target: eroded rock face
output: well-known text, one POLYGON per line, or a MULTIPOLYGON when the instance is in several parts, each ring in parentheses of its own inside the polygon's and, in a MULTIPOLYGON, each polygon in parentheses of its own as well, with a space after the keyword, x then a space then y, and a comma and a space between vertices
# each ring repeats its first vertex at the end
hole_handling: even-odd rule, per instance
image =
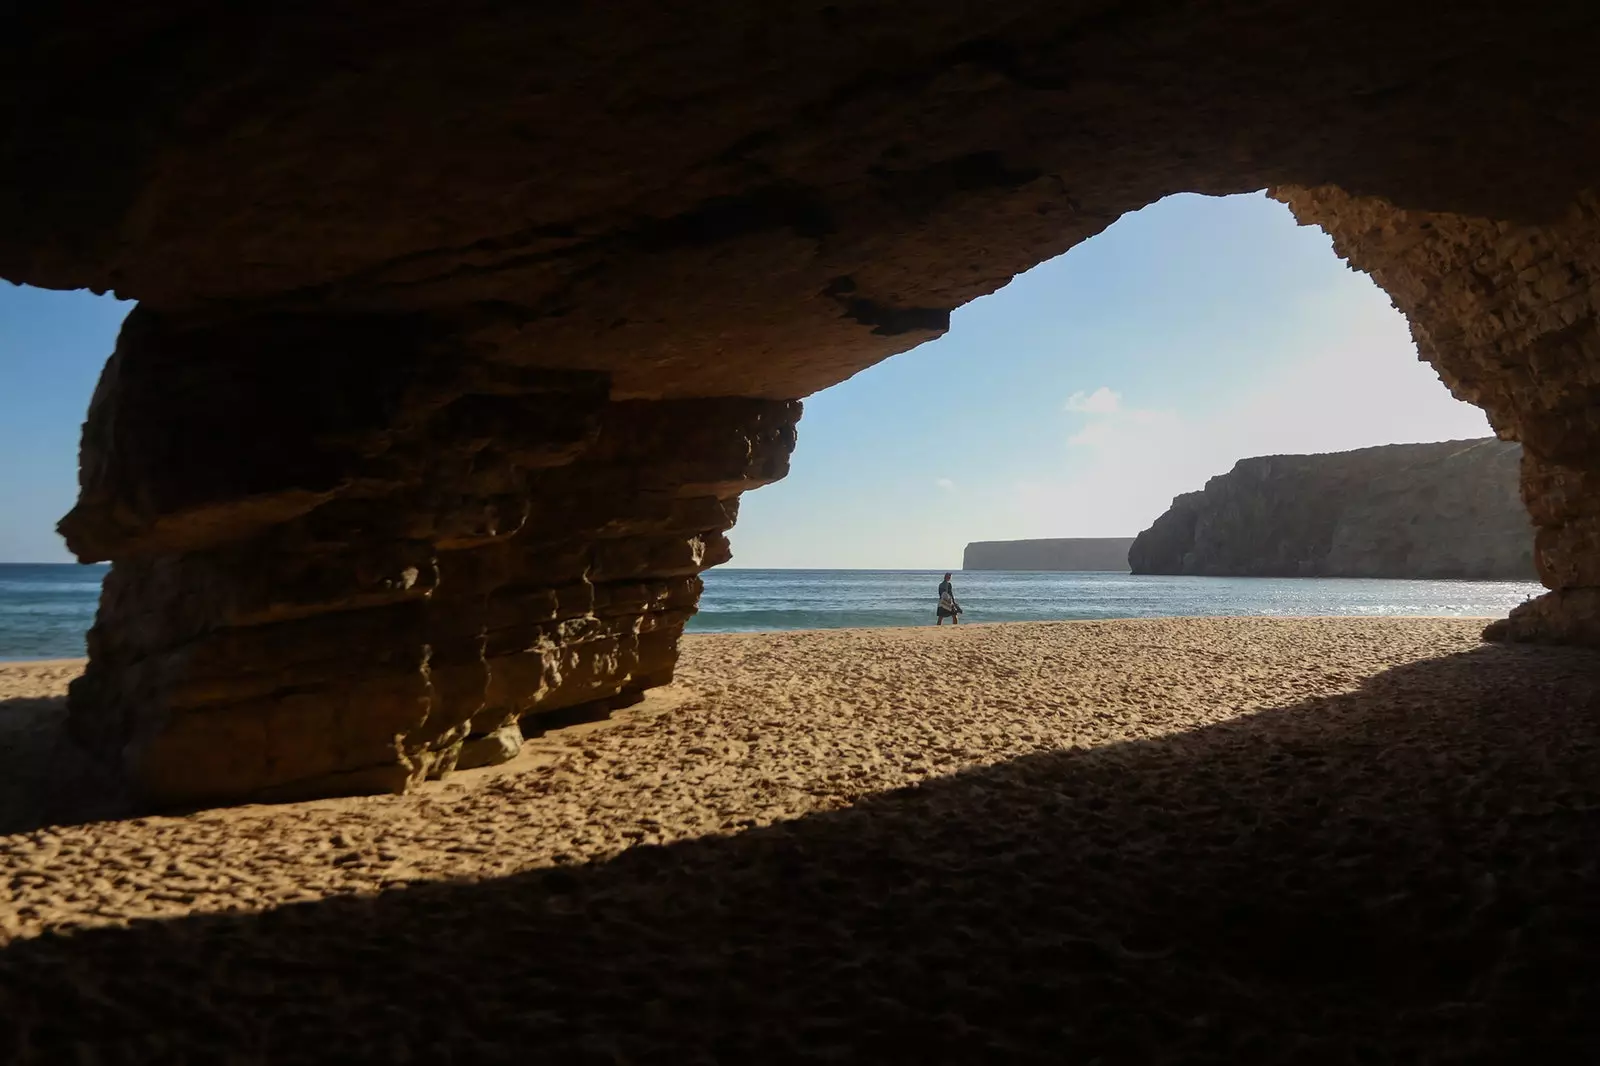
POLYGON ((1135 573, 1252 576, 1309 576, 1534 580, 1533 528, 1518 496, 1519 445, 1492 439, 1383 446, 1338 453, 1255 457, 1239 461, 1230 472, 1210 478, 1203 490, 1183 494, 1134 541, 1127 557, 1135 573))
POLYGON ((604 375, 526 369, 447 356, 451 340, 424 323, 279 318, 184 332, 142 307, 133 312, 97 393, 85 429, 82 500, 61 526, 80 558, 114 560, 90 642, 90 668, 72 687, 72 729, 125 770, 138 794, 157 805, 399 789, 452 768, 464 744, 474 765, 515 752, 505 740, 518 721, 625 696, 671 679, 677 637, 699 598, 699 570, 727 559, 739 492, 785 474, 799 403, 735 399, 611 401, 604 375))
POLYGON ((1333 235, 1337 252, 1378 280, 1408 317, 1421 357, 1432 363, 1455 395, 1483 407, 1498 435, 1523 442, 1522 494, 1536 529, 1534 559, 1540 579, 1551 591, 1485 631, 1489 639, 1570 642, 1600 646, 1600 449, 1600 200, 1591 192, 1576 197, 1556 219, 1540 225, 1399 208, 1387 201, 1332 189, 1275 189, 1302 222, 1320 224, 1333 235))
POLYGON ((461 722, 489 737, 495 707, 551 685, 544 668, 488 668, 541 625, 545 649, 589 647, 558 687, 626 689, 655 668, 631 665, 620 623, 689 609, 693 571, 720 552, 727 503, 754 477, 735 446, 792 423, 790 402, 943 332, 950 311, 1169 192, 1227 193, 1271 187, 1392 292, 1446 380, 1528 447, 1524 488, 1538 526, 1540 572, 1557 593, 1515 625, 1519 636, 1590 640, 1600 545, 1594 514, 1594 199, 1600 180, 1600 26, 1584 6, 1223 0, 1202 5, 1082 2, 665 5, 639 0, 558 7, 480 0, 254 5, 72 0, 18 8, 0 49, 0 277, 36 285, 111 289, 140 302, 86 425, 82 502, 63 526, 78 553, 115 562, 88 677, 72 700, 80 733, 129 751, 153 796, 226 797, 283 788, 390 787, 446 764, 461 722), (645 592, 602 588, 679 581, 659 611, 645 592), (289 735, 323 738, 298 755, 263 755, 289 735), (267 715, 302 725, 204 734, 267 715), (202 727, 190 707, 251 707, 202 727), (236 771, 185 767, 245 752, 236 771))

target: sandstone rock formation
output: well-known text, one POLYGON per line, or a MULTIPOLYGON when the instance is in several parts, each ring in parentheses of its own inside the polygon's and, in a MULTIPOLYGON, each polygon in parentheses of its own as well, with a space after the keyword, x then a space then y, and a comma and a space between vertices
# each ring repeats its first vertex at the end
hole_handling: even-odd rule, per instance
POLYGON ((1128 551, 1133 542, 1131 537, 1114 538, 1059 538, 1007 541, 971 542, 964 549, 962 569, 969 570, 1075 571, 1128 571, 1128 551))
POLYGON ((943 332, 951 310, 1170 192, 1228 193, 1268 187, 1392 293, 1444 380, 1526 447, 1524 492, 1538 527, 1537 564, 1552 594, 1515 617, 1502 636, 1600 643, 1600 346, 1595 303, 1600 271, 1600 83, 1591 74, 1600 26, 1585 6, 1220 0, 1203 5, 1079 2, 665 5, 637 0, 555 7, 482 0, 256 5, 68 0, 13 10, 0 57, 0 277, 37 285, 111 290, 140 301, 85 425, 82 502, 63 526, 81 557, 113 560, 88 678, 72 695, 72 720, 156 800, 187 802, 297 791, 399 787, 446 765, 462 728, 486 738, 515 711, 627 691, 666 675, 676 619, 694 604, 693 572, 718 558, 738 490, 781 473, 797 399, 943 332))
POLYGON ((61 523, 70 547, 83 559, 115 559, 89 639, 90 668, 72 687, 72 727, 82 743, 124 763, 135 789, 151 801, 181 803, 399 789, 465 761, 478 765, 516 753, 507 735, 522 719, 629 696, 671 678, 676 641, 700 594, 699 570, 725 560, 739 492, 785 474, 799 403, 740 399, 612 401, 603 375, 522 367, 438 351, 426 328, 396 321, 380 339, 337 320, 254 321, 185 332, 143 306, 131 313, 85 424, 81 502, 61 523), (161 372, 187 358, 203 371, 186 377, 161 372), (216 372, 203 372, 210 352, 228 353, 216 372))
POLYGON ((1533 528, 1518 495, 1519 444, 1491 439, 1383 446, 1330 454, 1265 456, 1240 460, 1229 473, 1210 478, 1203 490, 1184 494, 1133 542, 1127 557, 1134 573, 1257 576, 1309 576, 1534 580, 1533 528))
POLYGON ((1398 209, 1380 199, 1356 197, 1339 188, 1284 187, 1274 191, 1305 224, 1321 224, 1333 234, 1336 251, 1370 272, 1409 317, 1421 357, 1432 363, 1455 395, 1483 407, 1498 435, 1523 442, 1522 496, 1535 526, 1534 560, 1540 580, 1551 590, 1485 630, 1488 639, 1567 642, 1600 647, 1600 439, 1600 198, 1592 187, 1539 226, 1440 211, 1398 209))

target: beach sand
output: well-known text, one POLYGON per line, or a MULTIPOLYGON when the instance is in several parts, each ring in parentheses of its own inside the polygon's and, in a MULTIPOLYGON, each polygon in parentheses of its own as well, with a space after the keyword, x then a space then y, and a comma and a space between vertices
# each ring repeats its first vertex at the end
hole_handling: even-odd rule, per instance
MULTIPOLYGON (((514 763, 432 784, 414 795, 244 808, 36 829, 0 838, 0 1061, 595 1061, 1417 1062, 1589 1060, 1600 1039, 1600 655, 1582 650, 1479 645, 1480 621, 1448 619, 1183 619, 689 636, 675 684, 607 721, 531 740, 514 763)), ((59 708, 72 664, 0 665, 0 731, 9 764, 59 708)))
POLYGON ((40 822, 59 783, 50 779, 62 762, 58 748, 66 716, 64 697, 69 682, 82 671, 83 660, 52 660, 17 663, 0 661, 0 835, 40 822))

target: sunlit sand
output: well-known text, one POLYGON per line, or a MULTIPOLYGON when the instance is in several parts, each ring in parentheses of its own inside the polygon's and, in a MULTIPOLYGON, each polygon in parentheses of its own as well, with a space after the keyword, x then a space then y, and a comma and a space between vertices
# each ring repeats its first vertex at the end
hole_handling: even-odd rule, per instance
MULTIPOLYGON (((1600 949, 1591 907, 1600 879, 1600 658, 1588 651, 1479 645, 1475 619, 1156 620, 689 636, 676 683, 609 721, 529 741, 516 763, 431 785, 415 795, 243 808, 31 830, 0 838, 1 911, 0 996, 44 1048, 163 1035, 148 1058, 292 1045, 362 1055, 451 1047, 464 1061, 516 1046, 562 1056, 736 1060, 838 1051, 890 1061, 906 1033, 941 1042, 953 1058, 1108 1054, 1118 1061, 1266 1061, 1250 1047, 1445 1049, 1467 1054, 1501 1046, 1537 1015, 1554 1034, 1600 990, 1591 966, 1560 970, 1600 949), (1516 973, 1566 972, 1561 994, 1525 1016, 1516 973)), ((0 665, 0 706, 12 720, 58 707, 73 664, 0 665)))

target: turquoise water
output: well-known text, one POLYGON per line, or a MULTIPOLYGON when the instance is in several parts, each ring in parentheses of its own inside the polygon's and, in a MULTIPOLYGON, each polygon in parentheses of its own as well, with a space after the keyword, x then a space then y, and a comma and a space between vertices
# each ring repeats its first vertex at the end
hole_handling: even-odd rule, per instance
MULTIPOLYGON (((1172 616, 1239 615, 1501 615, 1542 588, 1532 583, 1332 579, 1160 577, 1107 573, 957 572, 953 581, 966 623, 1172 616)), ((775 570, 718 569, 708 572, 700 612, 688 625, 695 632, 773 630, 928 624, 932 622, 940 571, 775 570)), ((99 566, 0 564, 0 660, 81 657, 105 568, 99 566)))

